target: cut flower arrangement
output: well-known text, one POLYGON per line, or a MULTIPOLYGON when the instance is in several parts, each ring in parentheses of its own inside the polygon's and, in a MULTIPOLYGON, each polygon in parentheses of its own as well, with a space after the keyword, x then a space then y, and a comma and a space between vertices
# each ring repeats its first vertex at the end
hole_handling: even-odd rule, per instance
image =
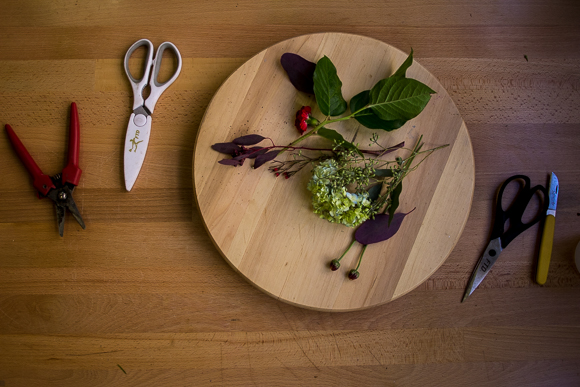
POLYGON ((299 136, 289 144, 279 146, 273 139, 257 134, 244 135, 226 143, 215 143, 211 148, 232 157, 218 161, 222 165, 241 166, 248 159, 254 159, 253 167, 258 168, 269 162, 269 170, 277 177, 288 179, 309 165, 312 175, 305 189, 311 192, 313 212, 323 219, 357 229, 352 242, 343 254, 330 262, 330 269, 336 272, 340 267, 340 262, 356 241, 363 245, 356 268, 349 270, 348 278, 357 280, 363 255, 368 245, 388 240, 398 231, 407 213, 396 213, 405 177, 420 166, 423 161, 436 150, 446 146, 423 150, 422 136, 411 148, 406 148, 404 142, 387 148, 380 144, 380 133, 396 130, 421 113, 435 92, 426 85, 417 80, 405 77, 407 70, 413 63, 413 51, 390 77, 380 80, 370 89, 357 94, 347 103, 342 94, 342 83, 331 60, 324 55, 316 64, 292 53, 282 54, 281 63, 290 81, 298 91, 314 95, 317 106, 324 117, 314 117, 311 106, 304 106, 297 111, 294 124, 299 136), (336 130, 326 127, 331 124, 353 119, 364 126, 375 131, 369 141, 369 150, 348 141, 336 130), (316 148, 300 145, 311 136, 318 136, 328 140, 328 146, 316 148), (388 159, 384 156, 396 152, 405 155, 388 159))

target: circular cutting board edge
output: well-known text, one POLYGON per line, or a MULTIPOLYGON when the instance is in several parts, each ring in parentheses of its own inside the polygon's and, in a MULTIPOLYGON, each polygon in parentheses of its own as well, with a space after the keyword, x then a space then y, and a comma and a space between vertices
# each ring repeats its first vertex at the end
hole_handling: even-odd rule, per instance
MULTIPOLYGON (((407 76, 421 80, 438 92, 423 113, 393 134, 395 138, 416 139, 419 131, 414 128, 442 123, 453 124, 442 136, 434 130, 422 132, 429 147, 441 145, 438 140, 451 138, 450 147, 437 152, 419 169, 407 177, 406 182, 422 170, 432 168, 430 172, 420 174, 428 183, 427 194, 407 193, 419 210, 419 216, 408 216, 398 234, 390 240, 368 248, 361 266, 361 276, 356 282, 346 279, 345 273, 330 272, 327 263, 338 256, 350 242, 350 229, 324 221, 313 215, 307 195, 296 190, 308 180, 308 172, 303 171, 301 181, 276 179, 264 168, 255 171, 246 165, 236 168, 216 164, 223 156, 210 149, 210 144, 229 141, 240 135, 255 133, 274 138, 277 144, 286 144, 295 138, 292 115, 303 104, 313 104, 313 100, 294 90, 278 62, 282 52, 295 52, 313 61, 325 54, 332 59, 343 82, 343 93, 348 102, 354 92, 345 89, 349 83, 356 83, 360 92, 361 71, 349 65, 356 62, 369 70, 362 75, 372 77, 378 67, 388 73, 368 81, 370 87, 378 80, 392 73, 407 56, 403 52, 383 42, 357 35, 329 33, 298 36, 269 47, 248 60, 224 82, 212 99, 202 119, 197 135, 193 161, 194 196, 205 227, 218 251, 235 270, 254 286, 275 298, 293 305, 323 311, 348 311, 365 309, 386 303, 413 290, 431 276, 445 261, 455 246, 466 224, 473 198, 475 169, 472 146, 467 129, 452 100, 435 77, 415 61, 407 76), (305 247, 317 247, 317 254, 302 259, 299 253, 305 247), (295 237, 295 223, 308 228, 307 237, 295 237), (350 61, 339 54, 345 51, 356 54, 359 61, 350 61), (429 112, 430 105, 437 105, 431 118, 422 116, 429 112), (384 251, 404 253, 394 259, 384 251), (281 207, 280 195, 291 202, 281 207), (287 243, 279 237, 279 233, 287 233, 287 243), (281 248, 269 246, 268 241, 279 243, 281 248), (311 240, 312 231, 319 239, 311 240), (437 182, 428 176, 438 175, 437 182), (280 185, 291 184, 281 191, 280 185), (406 238, 400 236, 405 229, 406 238)), ((341 270, 345 272, 357 263, 358 250, 345 256, 341 270)), ((406 212, 413 208, 402 208, 412 203, 401 200, 401 210, 406 212)), ((416 179, 410 185, 421 186, 416 179)))

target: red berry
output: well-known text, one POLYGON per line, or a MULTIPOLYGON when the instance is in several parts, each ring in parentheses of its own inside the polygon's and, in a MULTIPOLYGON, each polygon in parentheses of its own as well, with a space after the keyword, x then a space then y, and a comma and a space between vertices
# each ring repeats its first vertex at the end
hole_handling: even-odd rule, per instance
POLYGON ((311 109, 309 106, 303 106, 302 108, 297 111, 296 115, 295 126, 300 133, 301 134, 303 134, 307 129, 308 125, 307 121, 310 117, 311 109))

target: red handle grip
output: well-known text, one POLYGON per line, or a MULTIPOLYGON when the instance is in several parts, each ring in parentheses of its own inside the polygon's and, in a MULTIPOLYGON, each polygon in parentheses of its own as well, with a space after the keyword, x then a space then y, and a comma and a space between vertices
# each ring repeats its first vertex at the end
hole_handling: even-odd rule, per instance
POLYGON ((49 176, 42 173, 42 172, 16 134, 13 130, 10 125, 6 124, 5 127, 6 131, 14 149, 22 162, 33 178, 33 186, 38 190, 41 195, 46 196, 50 190, 55 187, 49 176))
POLYGON ((79 160, 80 138, 80 134, 78 113, 76 103, 72 102, 71 106, 69 139, 68 154, 68 162, 62 172, 62 183, 70 183, 76 186, 80 180, 82 171, 78 166, 79 160))

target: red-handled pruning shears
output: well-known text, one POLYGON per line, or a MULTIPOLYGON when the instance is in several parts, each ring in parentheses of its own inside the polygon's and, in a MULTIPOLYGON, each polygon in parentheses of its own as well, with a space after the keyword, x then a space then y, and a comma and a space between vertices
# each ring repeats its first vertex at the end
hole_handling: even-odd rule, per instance
POLYGON ((72 192, 79 182, 82 172, 78 165, 79 163, 79 148, 80 144, 78 110, 74 101, 71 105, 69 141, 68 152, 68 162, 61 174, 57 174, 51 177, 43 173, 20 140, 10 125, 5 125, 6 131, 14 149, 21 160, 33 178, 33 186, 38 190, 39 198, 47 197, 51 199, 55 204, 59 234, 63 237, 65 214, 67 208, 84 230, 85 224, 73 199, 72 192))

